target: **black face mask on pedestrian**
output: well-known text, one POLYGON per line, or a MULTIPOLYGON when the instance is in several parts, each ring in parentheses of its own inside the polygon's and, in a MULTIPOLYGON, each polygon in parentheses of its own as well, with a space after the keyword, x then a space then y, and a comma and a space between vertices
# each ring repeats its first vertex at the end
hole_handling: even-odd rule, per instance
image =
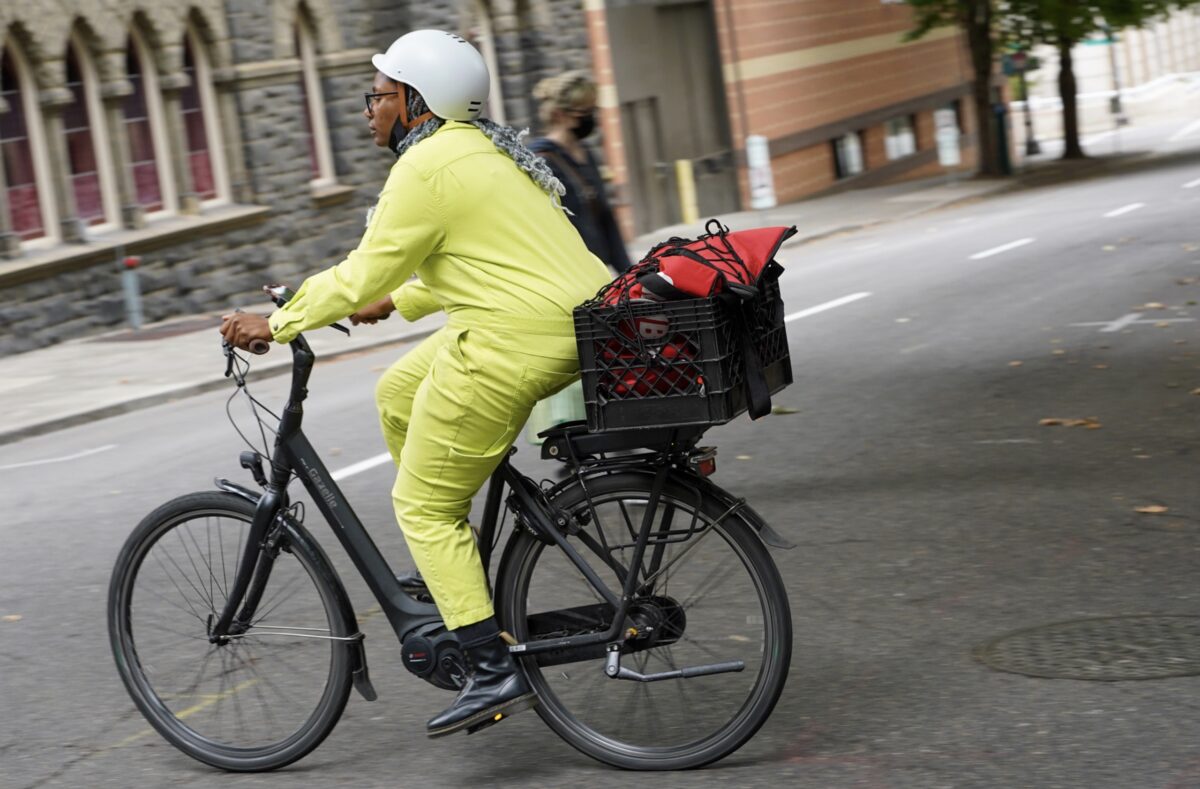
POLYGON ((571 129, 572 133, 578 140, 582 140, 588 137, 595 130, 596 120, 594 112, 588 112, 587 114, 579 116, 576 125, 571 129))

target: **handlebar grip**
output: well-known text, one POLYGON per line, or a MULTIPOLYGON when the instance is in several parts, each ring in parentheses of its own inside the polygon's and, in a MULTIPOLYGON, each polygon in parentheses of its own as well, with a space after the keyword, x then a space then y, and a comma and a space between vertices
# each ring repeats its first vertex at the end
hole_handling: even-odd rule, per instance
POLYGON ((260 339, 254 339, 249 344, 249 351, 257 355, 265 354, 270 350, 270 345, 267 341, 260 339))

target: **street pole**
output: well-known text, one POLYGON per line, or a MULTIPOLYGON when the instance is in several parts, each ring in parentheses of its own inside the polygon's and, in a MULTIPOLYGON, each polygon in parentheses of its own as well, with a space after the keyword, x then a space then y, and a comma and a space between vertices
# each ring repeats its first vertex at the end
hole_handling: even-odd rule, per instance
POLYGON ((1128 124, 1128 120, 1123 111, 1121 96, 1121 89, 1119 73, 1115 49, 1116 40, 1111 29, 1105 25, 1104 31, 1108 40, 1109 53, 1114 93, 1110 106, 1110 111, 1114 115, 1116 126, 1120 127, 1128 124))
POLYGON ((1025 148, 1025 156, 1033 156, 1041 153, 1040 145, 1035 137, 1025 67, 1023 64, 1019 71, 1019 81, 1024 104, 1025 148))

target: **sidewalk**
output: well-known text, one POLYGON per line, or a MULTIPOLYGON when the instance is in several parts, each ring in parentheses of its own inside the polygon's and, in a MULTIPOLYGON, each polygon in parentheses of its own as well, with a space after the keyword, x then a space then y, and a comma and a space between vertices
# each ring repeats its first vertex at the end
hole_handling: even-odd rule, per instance
MULTIPOLYGON (((176 399, 226 385, 218 337, 219 311, 143 327, 140 331, 120 330, 0 359, 0 444, 176 399)), ((882 223, 895 221, 1022 186, 1024 178, 1005 180, 938 179, 852 191, 758 211, 721 215, 718 219, 731 228, 795 224, 800 232, 785 245, 792 246, 882 223)), ((411 324, 396 317, 356 332, 349 339, 332 331, 311 332, 307 337, 319 359, 326 360, 376 347, 412 341, 435 331, 445 319, 439 314, 411 324)), ((629 248, 634 261, 655 243, 674 235, 691 237, 703 232, 703 224, 670 226, 631 241, 629 248)), ((273 353, 254 368, 256 377, 286 373, 292 364, 289 354, 273 353)))

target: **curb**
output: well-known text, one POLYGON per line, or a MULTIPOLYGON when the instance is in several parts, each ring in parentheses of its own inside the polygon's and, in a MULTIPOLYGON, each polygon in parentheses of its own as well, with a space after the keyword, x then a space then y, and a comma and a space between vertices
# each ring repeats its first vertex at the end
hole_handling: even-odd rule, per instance
MULTIPOLYGON (((0 446, 32 437, 192 396, 214 390, 229 385, 223 374, 213 377, 163 389, 123 401, 55 417, 9 430, 0 430, 0 446)), ((393 345, 408 344, 428 337, 441 327, 436 327, 378 340, 365 342, 354 347, 322 354, 319 360, 331 360, 393 345)), ((253 369, 246 379, 251 381, 265 379, 288 373, 292 368, 291 360, 287 359, 268 363, 253 369)))

